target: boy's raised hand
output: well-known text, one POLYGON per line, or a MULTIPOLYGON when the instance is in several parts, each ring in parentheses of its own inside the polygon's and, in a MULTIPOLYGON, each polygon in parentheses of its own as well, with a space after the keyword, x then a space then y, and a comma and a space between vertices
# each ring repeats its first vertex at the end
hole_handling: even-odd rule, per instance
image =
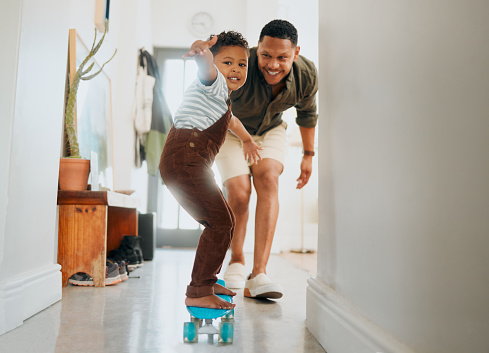
POLYGON ((216 35, 207 41, 198 40, 193 43, 188 53, 183 56, 183 58, 192 57, 194 58, 196 62, 199 69, 198 72, 198 76, 203 85, 210 86, 216 80, 217 76, 217 70, 214 65, 213 61, 214 57, 210 51, 209 48, 216 44, 219 36, 216 35))
POLYGON ((210 40, 206 41, 198 40, 193 43, 188 53, 186 53, 182 58, 198 56, 204 55, 207 52, 209 48, 216 44, 218 38, 217 34, 210 39, 210 40))

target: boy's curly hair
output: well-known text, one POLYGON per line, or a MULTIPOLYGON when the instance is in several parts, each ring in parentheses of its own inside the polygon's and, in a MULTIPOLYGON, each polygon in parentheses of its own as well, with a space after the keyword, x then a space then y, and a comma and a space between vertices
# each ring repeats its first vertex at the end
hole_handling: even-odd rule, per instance
MULTIPOLYGON (((214 45, 209 49, 214 56, 224 47, 231 46, 238 46, 246 49, 249 56, 249 48, 247 40, 241 35, 243 34, 233 31, 224 31, 218 34, 218 39, 215 45, 214 45)), ((215 35, 211 34, 208 40, 211 40, 215 35)))
POLYGON ((260 42, 262 41, 264 36, 268 36, 274 38, 283 39, 287 39, 291 41, 294 46, 297 46, 298 40, 298 33, 296 28, 290 22, 283 20, 275 19, 277 20, 273 20, 264 26, 260 34, 259 41, 260 42))

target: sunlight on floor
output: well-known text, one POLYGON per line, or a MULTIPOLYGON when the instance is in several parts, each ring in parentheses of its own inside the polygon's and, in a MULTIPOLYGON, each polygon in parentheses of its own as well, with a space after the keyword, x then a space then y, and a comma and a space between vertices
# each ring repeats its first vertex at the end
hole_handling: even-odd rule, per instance
POLYGON ((280 256, 294 265, 308 272, 311 277, 316 276, 317 272, 317 252, 308 253, 304 253, 282 252, 280 256))

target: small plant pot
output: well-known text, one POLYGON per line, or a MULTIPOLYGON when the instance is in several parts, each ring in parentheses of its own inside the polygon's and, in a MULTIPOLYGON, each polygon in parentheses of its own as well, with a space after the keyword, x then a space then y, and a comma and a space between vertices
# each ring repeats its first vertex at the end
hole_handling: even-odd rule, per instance
POLYGON ((59 177, 59 184, 60 190, 73 190, 80 191, 87 190, 88 182, 88 178, 90 170, 90 160, 86 159, 70 158, 60 158, 59 177))

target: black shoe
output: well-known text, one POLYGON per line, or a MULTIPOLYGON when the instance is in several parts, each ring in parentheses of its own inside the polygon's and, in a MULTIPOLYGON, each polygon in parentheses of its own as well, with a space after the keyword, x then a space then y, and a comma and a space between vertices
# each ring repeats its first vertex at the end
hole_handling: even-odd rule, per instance
POLYGON ((116 262, 119 262, 124 261, 126 264, 126 268, 130 269, 128 270, 133 270, 134 268, 139 267, 139 263, 138 258, 134 251, 127 251, 127 249, 119 248, 117 249, 112 250, 108 253, 108 257, 116 262))
POLYGON ((140 246, 140 242, 141 238, 137 236, 124 235, 121 244, 120 248, 125 251, 126 255, 129 261, 129 267, 133 266, 137 267, 141 267, 144 263, 142 250, 140 246), (137 261, 134 261, 134 256, 137 261), (136 265, 133 263, 136 262, 136 265))

